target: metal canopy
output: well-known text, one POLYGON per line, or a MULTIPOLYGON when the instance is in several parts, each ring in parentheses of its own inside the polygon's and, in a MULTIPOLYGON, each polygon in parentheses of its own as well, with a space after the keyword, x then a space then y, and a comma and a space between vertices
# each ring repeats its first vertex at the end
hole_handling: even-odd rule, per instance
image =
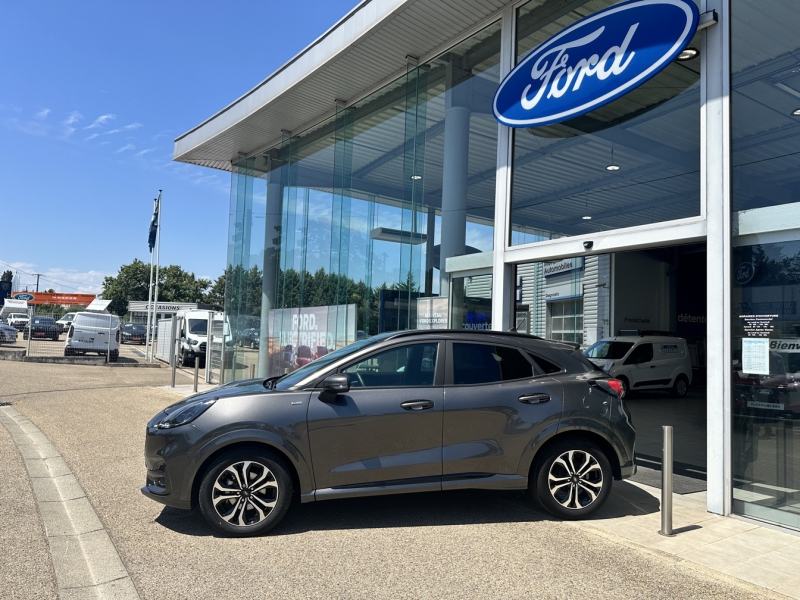
POLYGON ((352 101, 380 84, 402 73, 406 68, 406 56, 424 57, 468 31, 509 4, 511 0, 364 0, 323 35, 253 89, 215 115, 176 139, 173 160, 230 171, 232 160, 237 160, 240 153, 250 154, 265 149, 280 140, 282 130, 294 131, 332 113, 336 100, 352 101))

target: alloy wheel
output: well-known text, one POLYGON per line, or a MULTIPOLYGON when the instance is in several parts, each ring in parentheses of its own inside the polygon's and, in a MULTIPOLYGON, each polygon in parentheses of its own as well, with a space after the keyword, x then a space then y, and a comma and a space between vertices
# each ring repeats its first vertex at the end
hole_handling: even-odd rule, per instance
POLYGON ((239 461, 230 465, 222 471, 214 482, 211 499, 215 512, 228 524, 241 527, 259 525, 272 511, 278 502, 279 490, 277 481, 271 470, 262 463, 254 461, 239 461))
POLYGON ((675 391, 678 396, 684 396, 687 392, 687 385, 685 379, 679 377, 675 384, 675 391))
POLYGON ((601 466, 595 457, 587 451, 579 450, 570 450, 560 455, 555 459, 550 467, 548 475, 548 488, 555 501, 566 509, 577 510, 586 508, 595 502, 603 487, 603 474, 601 466))

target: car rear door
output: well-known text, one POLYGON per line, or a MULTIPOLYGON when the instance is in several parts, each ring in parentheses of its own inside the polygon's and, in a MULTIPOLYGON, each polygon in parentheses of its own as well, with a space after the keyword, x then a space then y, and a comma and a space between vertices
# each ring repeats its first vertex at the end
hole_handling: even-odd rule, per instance
POLYGON ((441 467, 443 388, 444 372, 442 342, 430 341, 398 345, 380 350, 341 369, 350 381, 351 390, 327 401, 320 398, 321 389, 311 394, 308 415, 308 427, 314 475, 317 489, 408 485, 424 489, 439 489, 441 485, 441 467))
POLYGON ((558 422, 563 410, 563 392, 561 383, 545 371, 561 371, 560 367, 519 348, 492 343, 448 341, 443 438, 443 481, 471 478, 482 475, 505 474, 516 474, 525 448, 541 429, 558 422))

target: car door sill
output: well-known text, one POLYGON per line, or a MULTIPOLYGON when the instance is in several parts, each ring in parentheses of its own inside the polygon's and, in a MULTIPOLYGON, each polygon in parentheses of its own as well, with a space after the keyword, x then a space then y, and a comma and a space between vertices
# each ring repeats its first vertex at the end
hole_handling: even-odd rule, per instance
POLYGON ((445 475, 442 485, 442 490, 469 489, 527 489, 528 485, 528 477, 516 474, 498 474, 481 477, 475 477, 474 474, 461 474, 466 476, 462 478, 454 479, 458 474, 452 475, 445 475))
POLYGON ((441 482, 437 476, 436 481, 429 481, 404 484, 383 484, 354 487, 355 486, 332 488, 325 488, 316 490, 315 495, 315 499, 319 501, 323 500, 350 497, 359 497, 435 491, 441 491, 442 487, 441 482))

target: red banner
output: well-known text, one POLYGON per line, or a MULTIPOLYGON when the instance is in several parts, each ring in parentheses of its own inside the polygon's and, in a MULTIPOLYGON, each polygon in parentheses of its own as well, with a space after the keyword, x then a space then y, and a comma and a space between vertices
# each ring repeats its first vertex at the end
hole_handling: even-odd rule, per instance
POLYGON ((46 304, 76 306, 88 306, 97 296, 92 294, 66 293, 22 292, 17 291, 12 293, 11 299, 27 300, 29 305, 37 305, 46 304))

